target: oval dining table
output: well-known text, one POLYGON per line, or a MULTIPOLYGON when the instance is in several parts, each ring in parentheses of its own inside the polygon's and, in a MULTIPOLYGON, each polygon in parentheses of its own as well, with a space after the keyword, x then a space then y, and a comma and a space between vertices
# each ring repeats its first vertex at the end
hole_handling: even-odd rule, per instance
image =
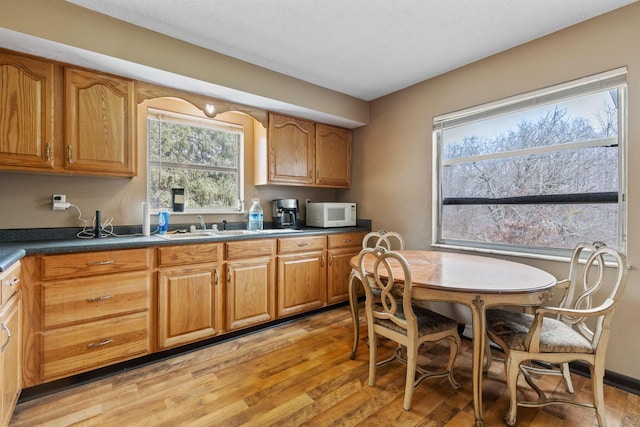
MULTIPOLYGON (((501 305, 528 306, 537 306, 551 298, 553 288, 557 282, 554 276, 538 268, 521 263, 485 256, 422 250, 399 250, 406 259, 411 269, 413 282, 412 296, 415 300, 426 301, 440 301, 464 304, 470 308, 472 319, 473 360, 472 387, 475 421, 475 426, 479 427, 484 426, 482 402, 483 361, 486 342, 486 307, 501 305)), ((373 257, 369 260, 365 258, 365 274, 371 274, 373 266, 373 257)), ((358 255, 351 258, 351 268, 358 271, 358 255)), ((393 272, 399 280, 404 280, 401 271, 393 272)))

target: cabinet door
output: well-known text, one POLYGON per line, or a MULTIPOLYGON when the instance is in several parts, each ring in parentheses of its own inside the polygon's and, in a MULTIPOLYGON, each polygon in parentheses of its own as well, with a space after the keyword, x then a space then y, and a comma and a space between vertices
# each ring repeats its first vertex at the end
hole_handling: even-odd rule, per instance
POLYGON ((0 425, 8 425, 21 390, 21 322, 20 293, 18 292, 9 303, 4 306, 0 315, 1 331, 0 338, 0 376, 2 395, 0 425))
POLYGON ((328 274, 327 283, 328 295, 327 299, 329 304, 335 303, 348 300, 348 279, 352 269, 350 265, 351 258, 359 254, 360 248, 356 247, 354 248, 334 249, 328 251, 328 274))
POLYGON ((351 131, 347 129, 321 124, 316 124, 316 162, 315 166, 316 170, 315 183, 319 185, 333 187, 351 187, 351 131))
POLYGON ((226 262, 226 330, 234 330, 269 321, 275 319, 275 262, 273 258, 260 258, 238 261, 226 262))
POLYGON ((314 184, 314 161, 315 157, 314 130, 314 123, 309 121, 289 117, 269 114, 268 143, 268 174, 270 183, 277 183, 307 185, 314 184))
POLYGON ((220 321, 219 317, 221 312, 218 281, 218 267, 209 265, 190 268, 176 269, 159 272, 158 303, 159 307, 158 332, 159 347, 162 349, 184 344, 217 335, 220 331, 220 321))
POLYGON ((54 64, 25 57, 0 53, 0 167, 4 169, 17 169, 28 170, 32 168, 52 169, 54 165, 53 145, 55 136, 53 119, 54 77, 54 64))
POLYGON ((65 68, 65 136, 66 146, 65 167, 73 171, 120 176, 136 176, 136 149, 134 128, 135 120, 135 101, 134 84, 132 80, 70 68, 65 68))
POLYGON ((323 252, 294 255, 278 256, 278 316, 285 316, 321 307, 325 304, 325 273, 323 252))

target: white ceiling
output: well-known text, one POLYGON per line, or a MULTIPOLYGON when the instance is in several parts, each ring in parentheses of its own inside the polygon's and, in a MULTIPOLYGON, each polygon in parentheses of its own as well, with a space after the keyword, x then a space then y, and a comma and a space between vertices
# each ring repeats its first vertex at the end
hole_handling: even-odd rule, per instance
POLYGON ((371 100, 604 13, 638 0, 319 0, 66 0, 81 6, 308 82, 365 100, 371 100))

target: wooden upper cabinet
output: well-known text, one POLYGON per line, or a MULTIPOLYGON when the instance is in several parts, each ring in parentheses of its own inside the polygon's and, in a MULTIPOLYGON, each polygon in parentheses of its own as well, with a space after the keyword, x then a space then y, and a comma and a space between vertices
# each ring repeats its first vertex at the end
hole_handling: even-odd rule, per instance
POLYGON ((315 183, 320 186, 339 187, 343 187, 347 188, 351 186, 351 131, 347 129, 321 124, 316 124, 315 130, 316 156, 316 170, 315 183))
POLYGON ((136 111, 134 81, 129 79, 68 67, 65 70, 65 168, 73 172, 90 173, 118 176, 136 176, 135 112, 136 111))
POLYGON ((301 185, 311 185, 314 181, 314 160, 315 156, 314 131, 314 123, 305 120, 272 114, 270 114, 268 132, 268 178, 270 183, 277 183, 301 185))
POLYGON ((317 187, 348 188, 351 184, 351 134, 350 130, 285 116, 270 113, 267 140, 263 142, 257 140, 255 154, 255 185, 275 184, 282 185, 295 185, 317 187))
POLYGON ((3 169, 24 170, 52 169, 54 165, 54 147, 55 141, 53 108, 54 104, 54 87, 55 69, 53 63, 34 59, 27 57, 0 52, 0 165, 3 169))

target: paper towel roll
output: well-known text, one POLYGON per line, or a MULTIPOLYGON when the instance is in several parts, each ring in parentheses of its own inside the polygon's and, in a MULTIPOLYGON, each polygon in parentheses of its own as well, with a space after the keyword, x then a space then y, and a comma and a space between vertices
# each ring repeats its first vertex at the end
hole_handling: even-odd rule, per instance
POLYGON ((144 236, 150 236, 150 212, 149 203, 147 202, 143 202, 142 205, 142 231, 144 236))

